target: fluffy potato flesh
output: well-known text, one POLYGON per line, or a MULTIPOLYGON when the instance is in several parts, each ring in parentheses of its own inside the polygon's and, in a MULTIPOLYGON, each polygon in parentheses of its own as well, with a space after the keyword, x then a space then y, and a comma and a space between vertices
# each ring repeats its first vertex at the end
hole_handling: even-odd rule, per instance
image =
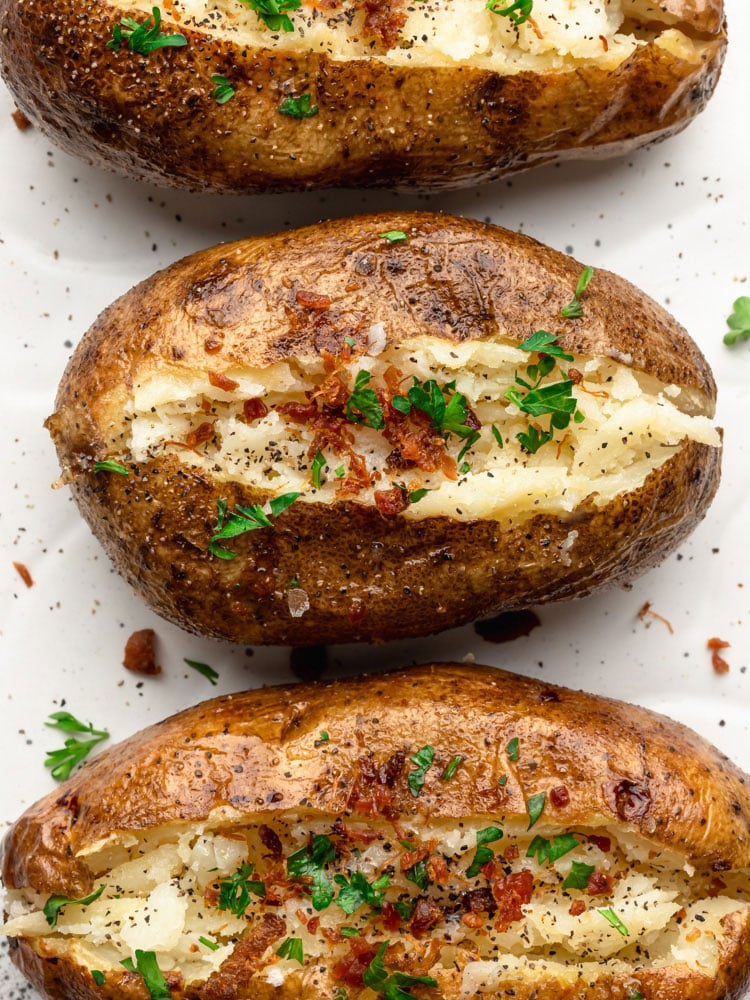
POLYGON ((493 816, 448 822, 419 819, 396 824, 291 813, 263 817, 218 815, 200 826, 159 828, 144 834, 118 834, 87 852, 86 862, 104 891, 94 903, 65 905, 52 931, 43 912, 45 898, 28 891, 10 892, 4 934, 28 938, 45 937, 48 952, 69 951, 81 965, 111 975, 138 950, 154 952, 162 972, 179 972, 185 984, 230 975, 239 941, 243 974, 277 987, 302 966, 324 966, 343 988, 371 985, 366 970, 387 941, 382 959, 387 970, 453 981, 456 996, 498 991, 506 981, 545 973, 563 981, 680 966, 713 979, 717 972, 725 917, 746 908, 747 873, 697 874, 683 857, 620 827, 562 829, 541 822, 530 832, 517 820, 493 816))
POLYGON ((299 492, 301 502, 327 504, 349 498, 415 519, 444 515, 456 519, 520 520, 537 513, 567 513, 591 496, 596 506, 605 506, 616 496, 636 489, 688 439, 717 447, 720 442, 698 393, 667 385, 614 360, 549 356, 497 339, 456 344, 424 336, 386 346, 384 324, 376 324, 368 331, 369 352, 318 355, 277 363, 265 369, 229 369, 222 373, 156 374, 135 385, 125 424, 116 423, 109 446, 113 453, 143 461, 171 453, 209 473, 215 481, 235 482, 280 496, 299 492))

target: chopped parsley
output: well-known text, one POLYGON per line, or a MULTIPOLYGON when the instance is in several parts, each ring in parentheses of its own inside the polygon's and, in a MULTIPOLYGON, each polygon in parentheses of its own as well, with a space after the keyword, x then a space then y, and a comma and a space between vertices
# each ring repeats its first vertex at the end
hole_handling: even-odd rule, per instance
POLYGON ((185 663, 197 672, 206 677, 213 686, 215 686, 220 674, 209 665, 204 663, 186 658, 183 658, 185 663))
POLYGON ((402 921, 408 921, 412 915, 417 903, 417 899, 413 897, 402 900, 398 900, 394 901, 393 905, 400 917, 402 921))
POLYGON ((312 484, 315 489, 321 489, 321 472, 326 463, 325 457, 319 450, 313 458, 311 469, 311 476, 312 484))
POLYGON ((187 45, 187 39, 181 33, 176 33, 167 35, 160 31, 161 15, 160 9, 154 5, 152 9, 152 15, 148 16, 144 22, 140 23, 130 16, 123 17, 119 23, 114 26, 112 38, 106 44, 107 49, 118 52, 124 45, 129 50, 146 56, 156 49, 167 47, 181 47, 187 45))
POLYGON ((288 857, 287 862, 287 874, 292 878, 309 878, 312 882, 312 902, 314 909, 319 910, 325 909, 332 902, 334 894, 334 887, 325 871, 325 865, 335 860, 335 849, 329 838, 323 835, 315 835, 310 847, 301 849, 288 857))
POLYGON ((201 944, 213 951, 218 950, 220 946, 217 942, 201 935, 198 939, 201 944))
POLYGON ((380 430, 386 425, 381 404, 375 391, 368 387, 372 377, 370 372, 360 371, 356 376, 354 388, 345 406, 345 416, 351 423, 363 424, 376 430, 380 430))
POLYGON ((491 826, 477 831, 476 841, 477 845, 474 857, 466 873, 468 878, 474 878, 479 874, 483 866, 487 864, 493 860, 494 854, 493 850, 485 845, 498 841, 503 838, 503 831, 499 827, 491 826))
POLYGON ((595 870, 595 866, 584 863, 573 861, 569 872, 562 884, 562 890, 573 889, 584 890, 587 888, 589 879, 595 870))
POLYGON ((219 74, 213 74, 210 79, 215 88, 212 95, 214 100, 221 105, 225 104, 235 96, 235 91, 227 77, 219 74))
POLYGON ((407 498, 410 505, 418 502, 426 496, 431 490, 427 488, 420 488, 409 492, 408 489, 404 483, 400 483, 393 481, 391 485, 407 493, 407 498))
POLYGON ((628 936, 629 932, 627 928, 620 918, 617 915, 612 907, 605 908, 599 909, 596 911, 601 914, 602 917, 623 936, 628 936))
POLYGON ((351 873, 349 882, 342 874, 334 875, 334 881, 342 888, 335 900, 336 905, 348 915, 352 914, 363 905, 367 904, 377 910, 381 909, 386 890, 390 883, 390 876, 386 874, 381 875, 370 884, 364 874, 356 871, 351 873))
POLYGON ((326 731, 321 731, 319 735, 319 741, 324 743, 329 741, 330 739, 329 733, 326 731))
POLYGON ((129 475, 129 470, 123 465, 113 460, 97 461, 94 466, 95 475, 101 472, 111 472, 126 476, 129 475))
POLYGON ((342 465, 334 469, 336 478, 342 478, 345 474, 345 467, 342 465))
POLYGON ((434 758, 434 750, 432 746, 426 745, 410 758, 410 761, 416 765, 415 769, 410 772, 408 776, 408 787, 413 797, 418 797, 425 781, 426 773, 432 765, 434 758))
POLYGON ((53 713, 48 717, 54 721, 44 723, 51 728, 55 728, 68 733, 84 733, 91 734, 93 738, 89 740, 79 740, 72 736, 64 741, 64 747, 58 750, 48 751, 43 766, 50 768, 52 777, 58 781, 66 780, 77 765, 101 742, 109 738, 109 732, 95 730, 91 724, 87 725, 81 722, 68 712, 61 711, 53 713))
POLYGON ((287 938, 282 943, 277 950, 276 954, 283 958, 295 961, 304 966, 304 959, 303 944, 301 939, 293 938, 287 938))
POLYGON ((430 879, 428 874, 426 862, 423 860, 418 862, 404 872, 405 878, 415 884, 423 891, 427 889, 430 883, 430 879))
POLYGON ((85 898, 75 899, 67 897, 63 895, 53 895, 49 897, 43 908, 43 912, 49 926, 55 928, 58 918, 63 908, 68 905, 77 905, 86 906, 92 903, 101 896, 107 885, 103 884, 94 892, 85 898))
POLYGON ((519 754, 519 738, 512 738, 506 746, 506 752, 510 761, 515 762, 518 760, 519 754))
POLYGON ((355 936, 359 936, 361 932, 357 928, 349 926, 340 926, 338 930, 342 937, 346 938, 350 938, 355 936))
POLYGON ((532 796, 527 801, 527 807, 529 815, 529 824, 527 828, 529 830, 534 826, 539 819, 544 809, 546 801, 546 793, 542 792, 532 796))
POLYGON ((239 917, 243 916, 251 900, 249 895, 252 893, 260 898, 264 898, 267 892, 264 881, 250 879, 254 869, 252 864, 244 862, 238 870, 229 879, 224 879, 219 882, 219 896, 217 905, 220 910, 228 911, 239 917))
POLYGON ((239 0, 256 13, 259 20, 265 23, 267 27, 273 31, 294 32, 294 26, 287 12, 298 9, 301 5, 301 0, 239 0))
POLYGON ((408 236, 405 232, 397 230, 393 230, 378 234, 380 239, 384 239, 389 243, 405 242, 408 241, 408 236))
POLYGON ((261 505, 242 506, 237 504, 235 511, 227 511, 227 501, 222 499, 217 501, 217 522, 216 529, 209 543, 209 552, 213 555, 226 560, 235 558, 236 554, 219 545, 219 541, 237 536, 258 529, 272 527, 270 518, 279 516, 302 494, 298 492, 291 492, 274 498, 270 502, 270 515, 266 515, 261 505))
POLYGON ((554 837, 552 841, 538 835, 533 838, 525 856, 529 858, 536 856, 540 865, 546 862, 552 863, 579 846, 579 840, 572 834, 566 833, 554 837))
POLYGON ((495 425, 492 425, 491 430, 494 438, 500 448, 504 447, 503 446, 503 441, 501 433, 495 425))
POLYGON ((501 0, 487 0, 486 7, 490 12, 497 15, 509 17, 513 24, 518 26, 526 22, 530 17, 533 7, 533 0, 516 0, 505 7, 499 6, 501 0))
POLYGON ((311 105, 311 96, 308 92, 297 98, 291 96, 287 96, 278 107, 278 112, 291 117, 299 119, 309 118, 318 114, 319 110, 317 105, 311 105))
POLYGON ((551 424, 546 431, 531 423, 525 432, 518 433, 516 437, 525 451, 533 455, 543 445, 553 440, 555 429, 564 430, 569 426, 572 417, 578 423, 584 419, 577 407, 577 399, 572 395, 573 379, 565 378, 559 382, 542 385, 542 381, 552 372, 559 360, 573 361, 573 357, 565 353, 556 343, 557 337, 544 331, 538 331, 519 345, 520 349, 538 353, 538 360, 528 365, 526 371, 528 380, 516 373, 515 385, 527 391, 523 393, 516 386, 508 389, 505 395, 520 411, 533 417, 549 415, 551 424))
POLYGON ((384 965, 383 959, 390 942, 386 941, 381 944, 377 953, 363 974, 363 983, 387 1000, 415 1000, 412 994, 408 992, 409 988, 417 984, 421 984, 433 987, 437 987, 437 979, 427 976, 414 976, 398 972, 389 974, 384 965))
POLYGON ((104 985, 105 981, 105 976, 103 972, 99 970, 92 969, 91 972, 92 977, 96 985, 99 986, 104 985))
POLYGON ((750 339, 750 296, 742 296, 734 301, 732 314, 727 318, 728 332, 724 335, 723 342, 727 345, 733 345, 738 342, 750 339))
POLYGON ((458 769, 465 759, 465 756, 460 754, 454 756, 444 770, 441 776, 441 780, 446 781, 452 779, 458 769))
POLYGON ((166 981, 158 965, 155 952, 136 949, 135 954, 135 965, 130 958, 121 961, 121 965, 130 971, 139 973, 143 979, 151 1000, 172 1000, 172 994, 166 981))
POLYGON ((593 275, 593 268, 589 267, 585 267, 578 280, 573 299, 560 311, 563 318, 577 318, 581 316, 583 311, 580 301, 593 275))

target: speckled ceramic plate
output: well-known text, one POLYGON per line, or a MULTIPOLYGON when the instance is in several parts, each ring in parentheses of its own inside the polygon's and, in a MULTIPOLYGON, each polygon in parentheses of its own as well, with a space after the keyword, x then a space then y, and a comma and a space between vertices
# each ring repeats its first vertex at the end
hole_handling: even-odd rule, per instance
MULTIPOLYGON (((225 199, 165 193, 94 171, 54 150, 38 132, 16 130, 9 96, 0 91, 0 271, 4 355, 0 498, 0 666, 5 691, 0 730, 0 824, 7 824, 54 785, 43 759, 61 740, 43 721, 62 706, 120 739, 178 709, 215 694, 295 677, 289 650, 234 647, 193 637, 151 615, 114 573, 64 490, 51 490, 58 466, 42 422, 51 410, 56 386, 71 349, 103 307, 140 279, 184 254, 222 240, 311 222, 323 217, 391 207, 442 209, 502 223, 627 277, 665 305, 685 324, 710 361, 719 386, 719 421, 725 429, 724 473, 719 493, 706 519, 680 552, 632 586, 537 612, 541 625, 528 635, 502 644, 485 640, 471 626, 430 638, 371 647, 338 647, 327 650, 326 676, 463 657, 643 704, 690 724, 750 770, 750 462, 750 342, 730 350, 721 341, 733 300, 750 292, 750 189, 748 185, 750 69, 742 40, 750 35, 750 8, 740 0, 727 0, 731 42, 724 75, 708 110, 681 136, 626 160, 542 170, 480 189, 432 199, 352 192, 225 199), (122 668, 124 644, 132 630, 155 628, 162 675, 141 679, 122 668), (728 641, 729 674, 714 673, 706 640, 716 635, 728 641), (185 657, 209 663, 220 675, 216 688, 184 664, 185 657), (26 566, 34 584, 27 588, 13 563, 26 566), (670 623, 638 613, 645 603, 670 623)), ((30 995, 4 953, 0 954, 0 994, 7 1000, 30 995)))

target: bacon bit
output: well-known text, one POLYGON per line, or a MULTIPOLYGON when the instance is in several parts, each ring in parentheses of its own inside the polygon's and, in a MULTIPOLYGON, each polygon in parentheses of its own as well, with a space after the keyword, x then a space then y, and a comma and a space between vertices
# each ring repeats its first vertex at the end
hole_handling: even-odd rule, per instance
POLYGON ((338 981, 344 982, 353 987, 363 987, 363 975, 377 953, 377 946, 359 937, 354 937, 349 940, 349 952, 345 955, 333 966, 332 975, 338 981))
POLYGON ((692 943, 698 940, 702 934, 701 929, 695 928, 688 932, 685 937, 686 942, 692 943))
POLYGON ((379 37, 386 49, 394 48, 398 40, 400 31, 406 22, 407 18, 406 12, 394 10, 389 0, 365 0, 363 6, 366 13, 364 25, 364 30, 366 34, 379 37))
POLYGON ((583 380, 583 376, 581 372, 575 368, 571 367, 568 370, 568 377, 573 383, 576 386, 580 385, 583 380))
POLYGON ((214 334, 210 334, 205 338, 204 345, 204 349, 207 354, 215 354, 220 352, 223 346, 223 337, 214 334))
POLYGON ((232 392, 239 388, 239 382, 232 379, 221 373, 213 371, 208 371, 208 378, 210 385, 223 391, 232 392))
POLYGON ((123 664, 127 670, 138 674, 153 675, 161 673, 161 667, 156 664, 154 650, 155 633, 153 629, 145 629, 134 632, 128 639, 125 648, 123 664))
POLYGON ((308 919, 305 913, 302 909, 298 909, 294 911, 296 916, 306 928, 308 924, 308 919))
POLYGON ((199 946, 196 944, 191 944, 189 948, 190 953, 195 953, 199 951, 199 946))
POLYGON ((462 922, 467 926, 473 929, 480 929, 484 924, 486 920, 477 913, 471 912, 463 915, 462 918, 462 922))
POLYGON ((519 856, 519 849, 516 844, 512 844, 507 847, 504 852, 503 855, 506 861, 510 862, 516 860, 519 856))
POLYGON ((608 42, 605 36, 604 35, 600 35, 599 37, 602 43, 604 52, 608 52, 608 42))
POLYGON ((385 901, 382 907, 382 918, 384 926, 387 930, 394 931, 399 930, 401 923, 401 918, 399 913, 395 906, 389 902, 385 901))
POLYGON ((165 9, 174 20, 180 23, 182 19, 178 9, 177 8, 174 0, 164 0, 164 5, 165 9))
POLYGON ((345 940, 341 934, 336 930, 324 926, 320 928, 322 936, 332 945, 336 945, 345 940))
POLYGON ((449 874, 446 862, 442 855, 435 855, 429 859, 426 866, 429 877, 432 882, 443 886, 449 879, 449 874))
POLYGON ((244 401, 243 406, 243 412, 246 422, 251 423, 266 416, 268 412, 268 408, 261 398, 257 397, 253 397, 244 401))
POLYGON ((350 393, 348 389, 337 374, 334 373, 328 376, 313 395, 313 399, 321 397, 326 404, 332 408, 343 408, 349 399, 350 393))
POLYGON ((33 578, 25 564, 18 562, 13 562, 12 564, 23 581, 27 588, 31 588, 34 584, 33 578))
POLYGON ((564 808, 568 806, 570 801, 570 796, 567 787, 563 785, 552 788, 550 795, 550 801, 553 806, 557 808, 564 808))
POLYGON ((573 901, 569 909, 569 914, 572 916, 578 916, 587 911, 586 905, 582 900, 578 899, 573 901))
POLYGON ((583 382, 584 377, 580 371, 572 367, 568 369, 568 376, 575 385, 588 394, 600 398, 609 398, 609 393, 603 390, 595 390, 587 389, 583 382))
POLYGON ((424 843, 412 851, 404 851, 400 857, 400 865, 401 871, 406 871, 410 869, 415 865, 429 856, 437 845, 437 840, 433 839, 424 843))
POLYGON ((612 889, 612 881, 611 877, 601 872, 595 871, 590 876, 587 883, 587 891, 590 896, 609 894, 612 889))
POLYGON ((687 915, 687 910, 683 907, 675 913, 675 918, 679 921, 684 920, 687 915))
POLYGON ((194 450, 197 445, 209 440, 214 436, 214 426, 213 422, 203 422, 195 429, 190 431, 187 436, 185 442, 186 446, 194 450))
POLYGON ((465 892, 461 898, 461 905, 462 909, 467 910, 470 914, 487 913, 491 915, 495 912, 497 908, 492 891, 489 887, 485 887, 465 892))
POLYGON ((333 830, 334 834, 354 843, 360 843, 369 844, 379 839, 382 839, 380 832, 371 828, 363 829, 358 829, 353 831, 347 827, 339 817, 334 823, 333 830))
POLYGON ((371 477, 366 465, 364 457, 354 452, 349 452, 349 473, 339 483, 337 492, 342 495, 356 495, 371 485, 371 477))
POLYGON ((212 402, 207 398, 204 395, 201 400, 200 408, 203 413, 209 414, 212 409, 212 402))
POLYGON ((318 414, 317 404, 313 401, 306 404, 294 401, 281 404, 275 409, 294 423, 306 424, 318 414))
POLYGON ((17 109, 12 112, 11 116, 16 126, 20 131, 24 131, 31 127, 31 122, 25 114, 19 109, 17 109))
POLYGON ((353 598, 350 602, 348 615, 349 621, 352 626, 360 625, 365 615, 365 604, 360 598, 353 598))
POLYGON ((506 931, 512 923, 523 917, 522 905, 530 902, 533 892, 533 877, 530 871, 522 871, 507 876, 494 882, 492 886, 493 894, 498 903, 498 917, 495 923, 495 929, 502 933, 506 931))
POLYGON ((310 934, 314 934, 317 933, 320 921, 320 917, 316 916, 308 920, 307 925, 307 929, 310 934))
POLYGON ((397 486, 387 490, 376 490, 373 494, 376 506, 380 513, 386 516, 394 516, 409 508, 409 497, 406 489, 397 486))
POLYGON ((647 601, 641 608, 638 613, 638 617, 642 622, 648 616, 657 619, 665 624, 670 634, 674 634, 674 630, 670 622, 663 616, 653 611, 651 603, 647 601))
POLYGON ((453 481, 457 481, 458 477, 458 467, 455 459, 447 454, 443 455, 441 462, 441 470, 447 479, 453 481))
POLYGON ((605 837, 594 835, 589 835, 587 839, 603 852, 608 853, 611 849, 611 840, 609 837, 605 837))
POLYGON ((283 854, 282 842, 276 832, 266 825, 262 824, 259 829, 259 836, 261 841, 273 858, 280 859, 283 854))
POLYGON ((727 888, 726 884, 722 879, 715 875, 708 886, 707 893, 710 898, 714 898, 723 890, 727 888))
POLYGON ((730 643, 715 637, 707 640, 707 648, 712 651, 712 664, 714 671, 718 674, 724 674, 730 672, 730 667, 727 661, 719 654, 718 650, 730 647, 730 643))
POLYGON ((409 929, 413 936, 417 938, 422 937, 425 932, 435 926, 444 916, 442 908, 433 900, 428 897, 423 897, 418 900, 409 922, 409 929))
POLYGON ((401 394, 401 385, 407 377, 399 368, 392 365, 387 368, 383 374, 383 379, 392 397, 393 396, 401 394))
POLYGON ((315 310, 323 310, 328 309, 331 304, 331 299, 328 295, 315 293, 315 292, 299 289, 296 293, 295 298, 298 305, 315 310))

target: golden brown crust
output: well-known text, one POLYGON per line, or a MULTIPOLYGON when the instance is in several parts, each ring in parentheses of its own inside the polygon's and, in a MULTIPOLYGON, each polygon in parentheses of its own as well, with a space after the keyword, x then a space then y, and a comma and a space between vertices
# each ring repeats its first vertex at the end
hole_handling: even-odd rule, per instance
MULTIPOLYGON (((564 828, 613 824, 642 833, 657 845, 683 851, 700 873, 750 866, 750 791, 747 777, 707 742, 683 726, 643 709, 486 668, 445 664, 347 681, 273 688, 222 697, 187 710, 102 753, 63 786, 30 809, 5 838, 3 876, 8 886, 76 895, 91 888, 92 874, 76 853, 116 830, 144 831, 170 822, 198 822, 225 804, 264 818, 294 810, 337 817, 346 813, 365 747, 381 762, 397 751, 412 753, 427 743, 435 748, 435 763, 417 800, 409 793, 405 774, 397 780, 391 805, 398 815, 455 818, 490 816, 506 820, 525 816, 528 797, 559 785, 563 772, 570 802, 556 808, 548 797, 544 818, 564 828), (466 756, 451 782, 440 781, 441 771, 454 754, 466 756), (519 760, 513 764, 502 751, 513 737, 519 740, 519 760), (328 746, 316 742, 323 728, 330 734, 328 746), (496 783, 501 770, 508 778, 503 790, 496 783)), ((720 970, 715 981, 679 966, 568 984, 542 979, 502 983, 524 1000, 625 1000, 637 988, 650 1000, 714 1000, 739 996, 748 971, 748 911, 726 917, 720 970)), ((97 991, 87 972, 65 958, 64 945, 23 940, 14 945, 13 958, 44 995, 54 998, 140 1000, 139 984, 126 975, 97 991)), ((328 997, 334 992, 330 980, 313 967, 288 979, 279 993, 260 981, 230 994, 232 1000, 248 997, 328 997)), ((436 996, 452 998, 458 993, 454 972, 446 971, 436 996)), ((173 997, 199 1000, 210 993, 174 982, 173 997)))
MULTIPOLYGON (((471 67, 396 67, 377 60, 334 61, 323 54, 251 48, 173 23, 189 39, 186 48, 158 50, 147 57, 105 48, 123 11, 101 0, 61 0, 52 8, 41 0, 2 0, 0 7, 0 58, 4 77, 23 113, 67 151, 92 162, 150 182, 207 191, 252 191, 350 185, 450 188, 489 180, 542 163, 619 155, 680 130, 704 107, 717 82, 725 52, 722 0, 673 0, 659 7, 701 48, 694 59, 681 58, 649 40, 613 72, 585 65, 569 72, 507 76, 471 67), (302 89, 309 92, 320 113, 300 121, 278 113, 282 99, 302 89), (227 74, 235 85, 236 95, 227 105, 216 104, 210 75, 227 74)), ((151 12, 146 3, 137 18, 151 12)))
POLYGON ((340 347, 347 334, 364 343, 369 324, 383 322, 391 344, 420 333, 460 342, 503 332, 519 342, 540 328, 556 334, 573 354, 616 357, 662 380, 697 390, 706 413, 713 413, 715 388, 709 367, 693 342, 671 316, 627 282, 605 271, 597 271, 586 293, 583 319, 561 319, 582 265, 530 239, 474 221, 418 213, 365 216, 214 248, 185 259, 138 286, 109 308, 86 335, 67 368, 49 426, 80 509, 124 577, 163 616, 197 632, 240 642, 301 645, 422 635, 505 610, 586 594, 601 586, 632 579, 670 553, 701 519, 719 483, 720 450, 692 443, 649 476, 642 487, 599 509, 589 502, 561 519, 541 516, 516 524, 431 518, 418 521, 384 517, 374 508, 354 503, 294 504, 269 531, 248 533, 236 541, 237 558, 228 563, 207 555, 219 498, 244 505, 266 499, 238 484, 220 484, 173 458, 131 465, 129 477, 94 475, 93 461, 109 457, 102 428, 122 423, 122 409, 135 381, 156 371, 195 372, 246 365, 263 367, 283 359, 340 347), (298 619, 289 614, 287 584, 295 577, 308 594, 311 609, 298 619), (332 305, 324 312, 301 308, 296 296, 301 289, 327 295, 332 305), (409 243, 390 245, 377 234, 398 229, 411 233, 409 243), (578 532, 571 550, 565 543, 571 531, 578 532), (220 351, 205 348, 218 338, 220 351))

